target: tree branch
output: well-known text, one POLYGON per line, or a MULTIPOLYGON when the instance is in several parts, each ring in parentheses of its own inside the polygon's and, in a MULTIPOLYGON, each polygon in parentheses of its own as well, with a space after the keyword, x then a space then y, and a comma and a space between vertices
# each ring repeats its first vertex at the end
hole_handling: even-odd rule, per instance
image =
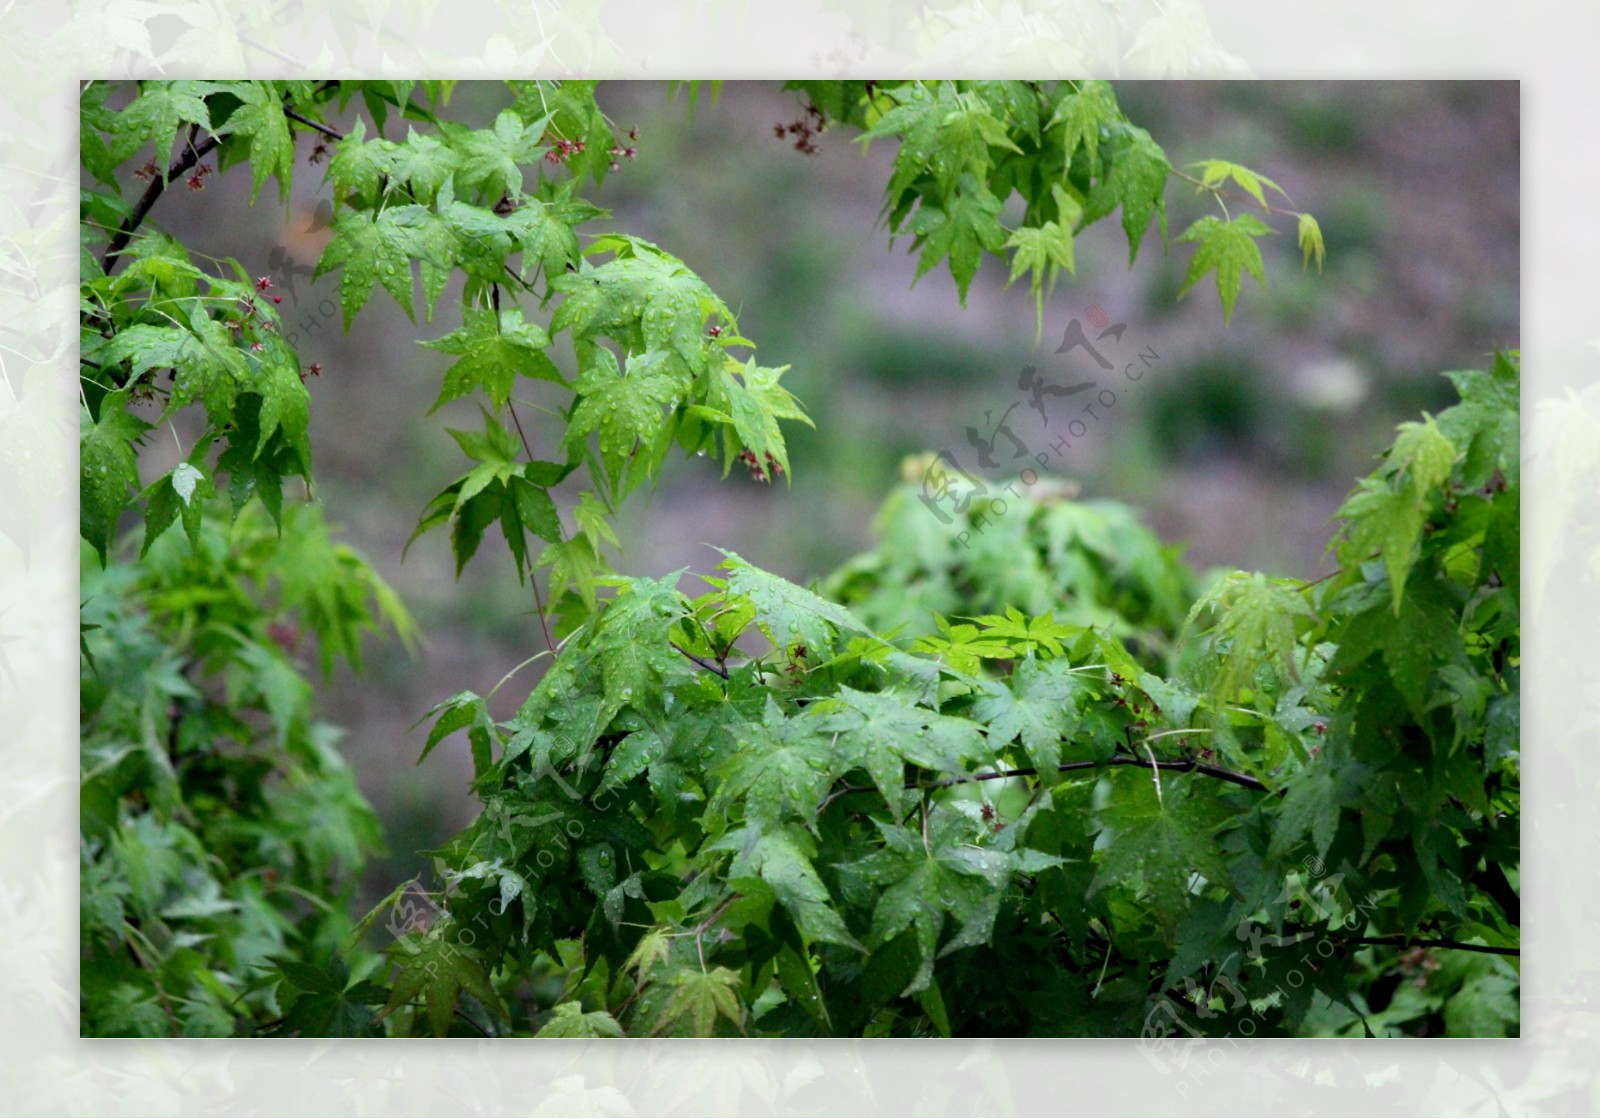
MULTIPOLYGON (((1056 767, 1057 772, 1081 771, 1119 765, 1135 766, 1148 769, 1199 773, 1255 791, 1267 792, 1267 786, 1254 777, 1205 763, 1189 760, 1150 760, 1135 756, 1116 755, 1105 761, 1090 761, 1063 763, 1056 767)), ((1034 766, 944 778, 931 782, 908 782, 903 786, 906 790, 950 787, 967 783, 1027 776, 1038 776, 1039 771, 1034 766)), ((848 793, 874 791, 876 786, 846 785, 837 790, 822 802, 819 812, 835 799, 848 793)))
POLYGON ((669 642, 671 647, 703 669, 716 675, 725 680, 729 679, 729 673, 724 669, 710 663, 689 652, 674 642, 669 642))
MULTIPOLYGON (((1094 761, 1063 763, 1055 768, 1060 772, 1078 771, 1118 765, 1129 765, 1143 768, 1184 772, 1197 772, 1256 791, 1266 791, 1266 786, 1256 778, 1208 764, 1190 760, 1166 760, 1152 761, 1136 756, 1117 755, 1104 762, 1094 761)), ((976 774, 942 779, 930 784, 910 784, 906 788, 927 788, 946 787, 973 781, 989 780, 1020 776, 1038 776, 1038 770, 1032 766, 986 774, 976 774)))
POLYGON ((113 237, 101 261, 103 271, 109 274, 114 260, 126 247, 132 236, 166 188, 169 181, 183 175, 195 166, 204 156, 217 147, 219 140, 213 134, 198 144, 188 143, 184 152, 174 161, 164 177, 153 177, 144 194, 113 237))
POLYGON ((1474 944, 1440 938, 1415 938, 1400 934, 1373 937, 1365 936, 1344 938, 1350 942, 1367 945, 1390 945, 1409 948, 1413 947, 1450 949, 1513 957, 1520 957, 1520 949, 1474 944))
POLYGON ((286 117, 335 140, 341 140, 345 139, 345 134, 335 129, 306 117, 294 109, 285 107, 284 112, 286 117))

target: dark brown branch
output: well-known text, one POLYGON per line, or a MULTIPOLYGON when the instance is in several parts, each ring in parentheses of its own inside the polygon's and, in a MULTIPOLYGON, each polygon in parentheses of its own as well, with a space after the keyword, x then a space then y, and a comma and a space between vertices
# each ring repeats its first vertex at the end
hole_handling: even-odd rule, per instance
POLYGON ((169 181, 185 174, 219 144, 217 136, 209 136, 197 145, 192 143, 186 145, 185 151, 174 161, 164 177, 153 177, 145 192, 112 239, 102 259, 102 269, 109 275, 115 258, 126 248, 132 236, 166 188, 169 181))
MULTIPOLYGON (((189 142, 184 152, 173 163, 164 178, 153 178, 149 186, 112 240, 102 259, 102 269, 109 274, 114 258, 126 247, 132 236, 166 188, 169 181, 186 173, 219 144, 219 138, 213 134, 198 144, 193 143, 197 128, 191 127, 189 142)), ((343 139, 343 134, 309 119, 286 105, 284 111, 287 117, 336 139, 343 139)), ((315 93, 319 94, 333 87, 334 82, 322 82, 315 93)))
MULTIPOLYGON (((1064 763, 1056 767, 1058 772, 1078 771, 1099 768, 1109 765, 1125 765, 1183 772, 1197 772, 1256 791, 1266 791, 1266 786, 1256 778, 1208 764, 1189 760, 1158 760, 1153 764, 1145 757, 1117 755, 1103 762, 1091 761, 1064 763)), ((925 788, 946 787, 973 781, 991 780, 1019 776, 1038 776, 1037 768, 1027 767, 1018 769, 948 778, 927 784, 910 784, 908 788, 925 788)))
POLYGON ((345 139, 345 134, 335 129, 306 117, 294 109, 285 107, 284 112, 286 117, 314 130, 335 140, 341 140, 345 139))
POLYGON ((1390 945, 1407 948, 1419 947, 1458 950, 1513 957, 1520 957, 1520 949, 1474 944, 1439 938, 1414 938, 1399 934, 1394 935, 1369 937, 1365 936, 1345 938, 1350 942, 1367 945, 1390 945))
POLYGON ((708 662, 689 652, 674 642, 669 642, 674 649, 703 669, 716 675, 725 680, 730 679, 729 674, 726 670, 708 662))
MULTIPOLYGON (((1190 760, 1159 760, 1153 764, 1145 757, 1117 755, 1105 761, 1090 761, 1063 763, 1056 767, 1057 772, 1080 771, 1118 765, 1183 772, 1197 772, 1255 791, 1267 791, 1267 787, 1256 778, 1208 764, 1190 760)), ((903 786, 906 790, 948 787, 974 782, 1038 775, 1038 771, 1034 766, 1014 769, 944 778, 931 782, 909 782, 903 786)), ((824 801, 818 812, 838 797, 849 793, 873 791, 877 786, 862 786, 846 785, 837 790, 824 801)))

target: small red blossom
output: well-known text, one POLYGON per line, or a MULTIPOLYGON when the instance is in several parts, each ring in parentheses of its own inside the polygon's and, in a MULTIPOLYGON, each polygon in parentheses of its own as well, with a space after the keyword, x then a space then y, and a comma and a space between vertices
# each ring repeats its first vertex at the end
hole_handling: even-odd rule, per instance
POLYGON ((258 277, 255 281, 255 286, 258 291, 264 291, 269 289, 273 286, 270 276, 265 275, 258 277))

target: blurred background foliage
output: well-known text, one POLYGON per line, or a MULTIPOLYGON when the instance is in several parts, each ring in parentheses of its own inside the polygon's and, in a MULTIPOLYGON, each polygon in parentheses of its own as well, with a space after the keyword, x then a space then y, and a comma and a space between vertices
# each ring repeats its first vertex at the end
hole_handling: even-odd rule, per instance
MULTIPOLYGON (((589 228, 628 230, 680 257, 735 309, 763 364, 793 366, 785 380, 818 425, 789 427, 793 484, 763 485, 736 471, 723 481, 709 461, 669 459, 657 490, 625 505, 619 523, 626 574, 711 569, 717 544, 798 582, 822 577, 875 542, 874 516, 911 454, 946 449, 971 468, 968 426, 986 429, 1016 400, 1023 366, 1060 369, 1085 355, 1053 355, 1068 322, 1101 311, 1127 327, 1116 354, 1155 350, 1160 360, 1054 462, 1084 498, 1125 501, 1194 567, 1229 566, 1307 578, 1321 574, 1330 516, 1403 419, 1448 405, 1452 390, 1439 369, 1482 367, 1491 349, 1519 343, 1519 96, 1517 83, 1116 83, 1123 110, 1163 145, 1175 166, 1216 155, 1268 174, 1321 223, 1328 251, 1324 271, 1303 271, 1291 231, 1267 240, 1269 291, 1247 284, 1227 330, 1209 283, 1176 300, 1188 257, 1148 241, 1131 270, 1116 223, 1100 223, 1077 240, 1077 277, 1064 277, 1047 303, 1037 346, 1033 301, 992 259, 980 271, 963 311, 947 271, 918 281, 907 241, 891 247, 878 211, 893 149, 823 132, 808 155, 778 128, 804 117, 803 99, 773 83, 728 83, 689 94, 666 83, 604 83, 597 99, 620 128, 638 127, 637 153, 595 196, 615 217, 589 228)), ((463 687, 487 687, 543 647, 530 597, 506 562, 470 565, 457 585, 444 534, 422 538, 401 564, 401 550, 428 498, 461 468, 459 449, 427 413, 450 357, 415 345, 460 324, 409 322, 393 302, 375 298, 347 337, 340 334, 336 277, 309 278, 328 236, 329 196, 317 167, 299 167, 286 209, 265 199, 247 210, 248 176, 228 175, 164 200, 156 219, 200 252, 237 258, 286 297, 279 311, 306 364, 317 361, 310 432, 326 515, 404 597, 426 639, 414 658, 396 640, 374 650, 360 687, 341 669, 327 689, 322 715, 350 731, 341 745, 384 823, 391 855, 368 865, 371 900, 424 867, 422 851, 459 829, 475 813, 466 748, 440 750, 418 769, 424 731, 410 727, 432 704, 463 687)), ((458 85, 448 115, 476 128, 490 124, 507 96, 499 82, 458 85)), ((1175 180, 1167 197, 1174 233, 1212 205, 1175 180)), ((1025 403, 1010 415, 1015 432, 1037 452, 1057 436, 1059 418, 1047 433, 1025 403)), ((459 401, 443 410, 448 426, 477 427, 472 405, 459 401)), ((536 452, 553 450, 558 427, 527 431, 536 452)), ((544 385, 523 381, 517 398, 539 404, 544 385)), ((355 105, 334 123, 347 129, 361 110, 355 105)))

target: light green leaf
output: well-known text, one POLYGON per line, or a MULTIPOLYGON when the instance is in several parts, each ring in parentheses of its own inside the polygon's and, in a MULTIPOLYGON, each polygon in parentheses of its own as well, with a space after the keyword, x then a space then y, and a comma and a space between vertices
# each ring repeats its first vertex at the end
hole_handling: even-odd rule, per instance
POLYGON ((1178 238, 1178 242, 1197 242, 1198 245, 1179 293, 1179 299, 1208 272, 1215 270, 1217 289, 1223 306, 1225 326, 1230 320, 1245 271, 1254 276, 1264 291, 1266 286, 1264 266, 1256 238, 1273 233, 1272 229, 1251 215, 1243 215, 1226 222, 1214 216, 1208 216, 1195 222, 1178 238))

